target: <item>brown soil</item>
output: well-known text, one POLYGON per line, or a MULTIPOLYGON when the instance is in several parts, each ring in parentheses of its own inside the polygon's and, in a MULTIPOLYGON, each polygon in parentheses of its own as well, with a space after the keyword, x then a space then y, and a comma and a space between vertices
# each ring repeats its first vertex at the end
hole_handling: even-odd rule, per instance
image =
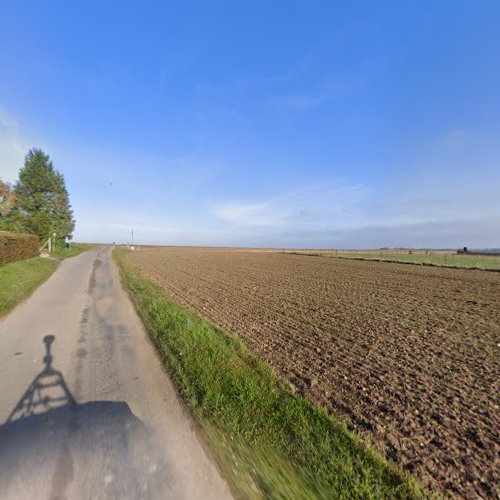
POLYGON ((469 498, 498 496, 500 440, 499 394, 500 368, 500 274, 481 271, 438 268, 241 250, 188 248, 149 248, 130 255, 130 261, 173 296, 193 310, 241 338, 249 348, 271 364, 279 375, 289 380, 293 389, 334 412, 389 457, 417 475, 427 488, 469 498))

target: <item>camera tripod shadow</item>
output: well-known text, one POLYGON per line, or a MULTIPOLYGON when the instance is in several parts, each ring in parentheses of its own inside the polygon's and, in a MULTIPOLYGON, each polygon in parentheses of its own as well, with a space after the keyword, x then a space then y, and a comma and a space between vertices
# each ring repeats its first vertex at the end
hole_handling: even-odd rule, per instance
POLYGON ((46 335, 43 340, 45 344, 46 353, 43 359, 45 365, 43 370, 37 375, 17 404, 9 416, 6 422, 8 423, 38 414, 42 412, 49 411, 65 405, 76 405, 76 402, 67 385, 61 372, 53 369, 52 364, 53 358, 51 352, 51 346, 55 339, 54 335, 46 335))
POLYGON ((61 372, 53 368, 53 357, 51 347, 56 338, 52 334, 43 338, 45 346, 44 367, 28 387, 0 429, 0 497, 5 498, 60 498, 64 497, 107 498, 142 498, 166 496, 172 486, 170 475, 156 449, 154 439, 141 421, 134 415, 125 401, 93 401, 80 404, 75 400, 61 372))

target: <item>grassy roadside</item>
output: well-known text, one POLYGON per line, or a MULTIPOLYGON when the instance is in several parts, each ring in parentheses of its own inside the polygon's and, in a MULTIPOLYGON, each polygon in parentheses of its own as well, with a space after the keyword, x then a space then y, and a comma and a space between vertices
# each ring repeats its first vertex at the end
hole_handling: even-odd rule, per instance
POLYGON ((123 281, 128 289, 137 309, 181 395, 200 424, 216 459, 237 496, 243 498, 419 498, 426 496, 416 482, 397 467, 364 445, 338 421, 319 408, 300 397, 290 394, 286 384, 276 378, 269 367, 248 353, 240 341, 167 299, 161 288, 145 279, 126 260, 126 250, 114 249, 114 255, 120 267, 123 281))
POLYGON ((51 257, 58 258, 68 258, 73 257, 94 247, 95 245, 91 244, 81 243, 72 244, 70 248, 61 247, 57 247, 55 251, 50 254, 51 257))
POLYGON ((337 253, 334 251, 323 252, 305 251, 285 251, 285 253, 313 256, 340 258, 355 260, 364 260, 421 265, 439 267, 444 267, 487 270, 500 271, 500 257, 490 256, 459 255, 455 254, 436 253, 432 254, 416 253, 409 254, 405 253, 352 252, 352 253, 342 251, 337 253))
POLYGON ((58 265, 57 261, 37 257, 20 261, 8 263, 0 265, 0 318, 9 312, 20 302, 26 298, 43 282, 54 272, 58 265))
POLYGON ((63 248, 59 248, 51 254, 52 259, 41 258, 39 257, 8 263, 0 265, 0 318, 6 315, 22 301, 31 295, 33 291, 52 275, 59 263, 55 259, 61 259, 73 257, 95 246, 91 244, 75 244, 69 249, 63 248))

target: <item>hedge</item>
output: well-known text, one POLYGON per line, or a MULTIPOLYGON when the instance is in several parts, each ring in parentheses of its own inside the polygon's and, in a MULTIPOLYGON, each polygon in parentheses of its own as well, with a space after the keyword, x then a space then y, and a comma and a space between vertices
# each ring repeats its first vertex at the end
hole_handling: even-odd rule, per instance
POLYGON ((24 233, 17 233, 4 231, 0 231, 0 264, 34 257, 39 255, 39 238, 35 235, 24 233))

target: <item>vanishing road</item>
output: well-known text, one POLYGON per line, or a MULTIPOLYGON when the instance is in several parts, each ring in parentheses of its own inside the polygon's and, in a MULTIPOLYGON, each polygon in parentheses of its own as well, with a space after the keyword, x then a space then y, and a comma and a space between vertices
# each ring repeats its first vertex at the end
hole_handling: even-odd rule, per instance
POLYGON ((50 279, 34 292, 32 297, 0 322, 0 498, 215 498, 230 498, 230 491, 199 440, 196 429, 182 405, 126 293, 121 287, 118 269, 111 256, 111 247, 100 247, 64 261, 50 279))

